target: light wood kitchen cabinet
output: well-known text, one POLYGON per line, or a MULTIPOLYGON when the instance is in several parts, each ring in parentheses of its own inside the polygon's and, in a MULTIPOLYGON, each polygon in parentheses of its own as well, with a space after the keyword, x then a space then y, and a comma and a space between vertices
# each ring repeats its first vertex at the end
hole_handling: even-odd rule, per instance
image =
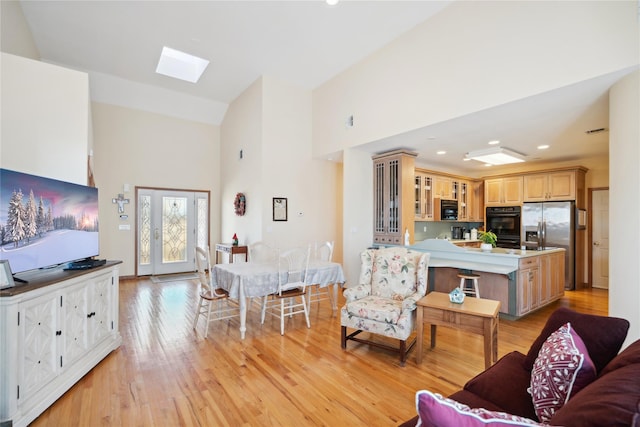
POLYGON ((518 273, 517 294, 518 317, 538 307, 539 303, 540 271, 539 257, 528 257, 520 260, 518 273))
POLYGON ((434 197, 447 200, 458 200, 458 190, 459 182, 449 177, 441 176, 434 176, 434 197))
POLYGON ((485 206, 499 206, 501 205, 508 206, 518 205, 522 203, 523 183, 523 176, 515 176, 513 177, 509 177, 488 179, 484 181, 485 199, 485 206))
POLYGON ((564 295, 564 252, 560 251, 542 255, 524 258, 520 260, 517 281, 517 298, 518 316, 521 316, 540 307, 544 306, 556 300, 564 295))
POLYGON ((469 202, 470 198, 469 192, 470 188, 470 182, 465 180, 460 180, 458 183, 458 221, 468 221, 470 217, 470 212, 469 210, 470 206, 469 202))
POLYGON ((473 181, 470 181, 467 188, 468 196, 468 221, 483 222, 484 220, 484 182, 480 180, 473 181))
POLYGON ((433 176, 431 175, 416 172, 415 177, 415 221, 431 221, 434 219, 433 176))
POLYGON ((413 243, 415 210, 415 158, 418 154, 400 150, 373 156, 374 194, 374 222, 373 239, 375 243, 400 245, 404 243, 404 232, 408 229, 410 236, 410 242, 413 243))
POLYGON ((562 171, 552 173, 524 175, 524 201, 527 202, 575 200, 576 194, 576 171, 562 171))
POLYGON ((541 272, 543 273, 541 277, 541 291, 540 295, 541 305, 554 301, 564 295, 565 273, 565 262, 564 251, 541 256, 540 259, 541 272))

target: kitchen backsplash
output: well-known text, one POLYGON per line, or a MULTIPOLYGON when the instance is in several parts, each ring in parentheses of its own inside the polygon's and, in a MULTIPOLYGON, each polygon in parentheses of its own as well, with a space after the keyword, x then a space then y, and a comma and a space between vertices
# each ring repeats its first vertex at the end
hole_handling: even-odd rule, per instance
POLYGON ((481 222, 435 221, 425 222, 415 222, 415 242, 427 239, 439 238, 444 239, 446 238, 451 239, 451 227, 455 226, 459 227, 463 227, 469 230, 473 228, 479 229, 484 224, 481 222))

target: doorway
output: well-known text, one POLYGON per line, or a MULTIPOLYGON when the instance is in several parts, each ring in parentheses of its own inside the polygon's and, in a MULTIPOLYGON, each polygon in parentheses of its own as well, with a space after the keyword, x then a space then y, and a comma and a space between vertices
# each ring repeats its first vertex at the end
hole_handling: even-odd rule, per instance
POLYGON ((140 188, 136 187, 136 276, 169 274, 195 271, 195 261, 194 256, 195 246, 207 247, 209 240, 209 192, 189 190, 183 190, 148 188, 140 188))
POLYGON ((590 243, 589 258, 590 272, 589 283, 595 288, 608 289, 609 285, 609 188, 598 188, 596 189, 589 189, 589 201, 591 214, 589 239, 590 243))

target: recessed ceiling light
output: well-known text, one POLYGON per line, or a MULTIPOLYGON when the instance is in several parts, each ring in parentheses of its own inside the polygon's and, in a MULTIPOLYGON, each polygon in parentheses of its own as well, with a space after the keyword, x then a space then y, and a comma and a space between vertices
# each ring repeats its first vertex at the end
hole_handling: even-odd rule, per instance
POLYGON ((438 150, 436 154, 438 155, 442 155, 446 154, 446 151, 442 150, 439 151, 438 150))
POLYGON ((333 6, 337 5, 339 1, 340 0, 325 0, 328 5, 333 6))
POLYGON ((537 149, 541 150, 548 149, 549 147, 549 145, 540 145, 536 147, 538 148, 537 149))
POLYGON ((491 140, 493 141, 489 141, 488 144, 491 145, 496 145, 500 143, 500 141, 498 140, 491 140))
POLYGON ((164 46, 156 70, 157 73, 193 83, 197 82, 208 65, 210 61, 164 46))

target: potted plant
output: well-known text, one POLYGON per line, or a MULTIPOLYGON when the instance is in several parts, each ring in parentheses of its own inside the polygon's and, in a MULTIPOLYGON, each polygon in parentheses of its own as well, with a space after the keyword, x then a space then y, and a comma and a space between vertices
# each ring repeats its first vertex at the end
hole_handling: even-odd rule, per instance
POLYGON ((491 231, 478 231, 478 238, 481 242, 481 250, 486 251, 491 251, 492 247, 496 247, 497 242, 497 238, 496 234, 491 231))

